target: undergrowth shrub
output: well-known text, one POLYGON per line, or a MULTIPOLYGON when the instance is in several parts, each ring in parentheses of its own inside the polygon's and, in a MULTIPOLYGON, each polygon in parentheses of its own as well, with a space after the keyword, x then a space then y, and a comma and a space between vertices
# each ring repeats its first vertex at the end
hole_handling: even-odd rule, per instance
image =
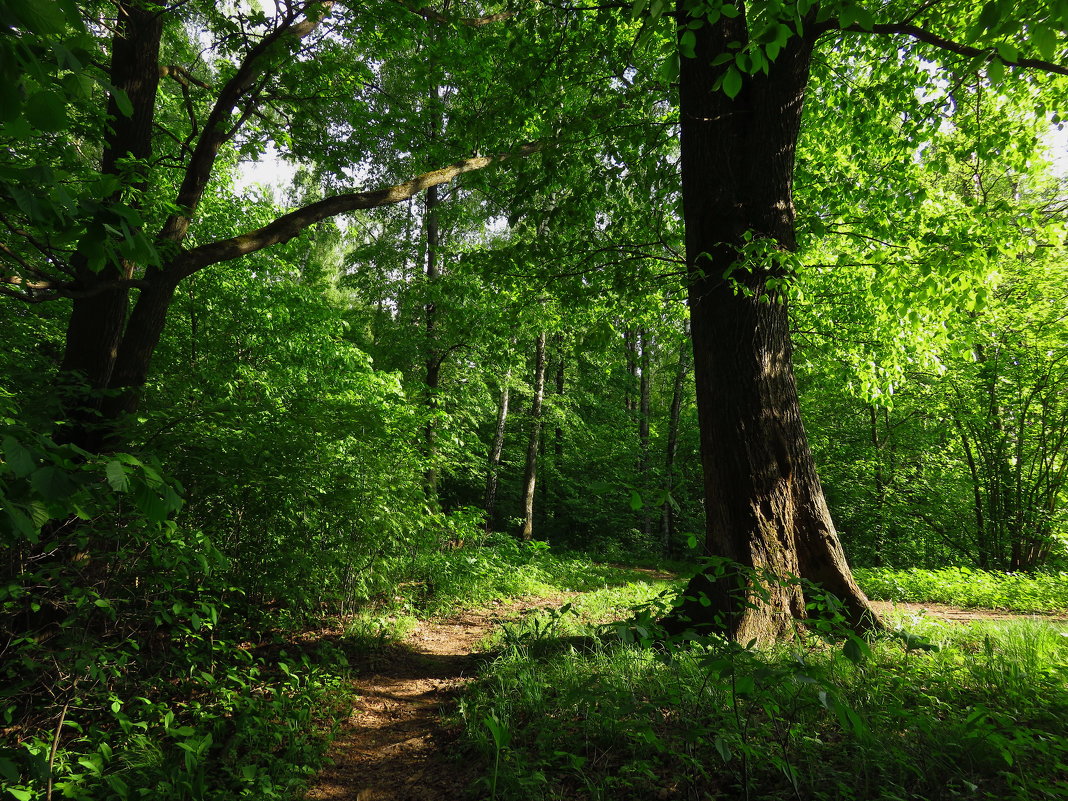
POLYGON ((165 477, 152 462, 127 454, 95 456, 68 445, 61 446, 21 423, 13 407, 1 411, 0 534, 5 556, 0 575, 0 635, 4 653, 0 668, 0 796, 25 801, 48 798, 115 799, 287 798, 303 781, 322 750, 311 719, 320 714, 325 693, 339 689, 343 658, 333 653, 287 655, 272 639, 241 625, 247 611, 243 596, 221 579, 225 560, 201 532, 179 528, 172 518, 181 504, 180 487, 165 477))

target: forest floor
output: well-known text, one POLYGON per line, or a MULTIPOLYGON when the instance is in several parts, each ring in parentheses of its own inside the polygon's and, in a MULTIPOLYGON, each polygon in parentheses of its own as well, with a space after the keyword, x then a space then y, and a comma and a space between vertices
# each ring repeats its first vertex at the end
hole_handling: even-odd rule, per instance
POLYGON ((372 656, 354 681, 355 704, 328 752, 328 764, 311 783, 305 798, 309 801, 427 801, 463 797, 474 778, 473 765, 459 763, 448 746, 460 736, 459 728, 446 726, 441 712, 455 702, 464 685, 476 676, 480 661, 487 655, 478 646, 502 623, 521 617, 527 610, 559 606, 581 593, 574 592, 505 602, 501 601, 442 620, 421 621, 402 644, 387 647, 372 656))
MULTIPOLYGON (((427 801, 463 797, 476 777, 474 762, 462 763, 451 747, 460 737, 460 727, 446 724, 443 712, 454 706, 465 685, 477 676, 481 662, 490 656, 482 645, 500 624, 515 620, 535 610, 563 605, 583 593, 565 591, 554 595, 497 602, 444 619, 420 621, 404 642, 380 648, 358 667, 353 684, 355 703, 328 752, 327 766, 311 782, 306 801, 427 801)), ((982 609, 966 609, 943 604, 888 602, 872 602, 880 613, 895 612, 965 623, 988 620, 1007 620, 1036 617, 1059 622, 1068 620, 1066 615, 1030 615, 982 609)), ((660 579, 671 579, 671 574, 645 569, 627 568, 660 579)))

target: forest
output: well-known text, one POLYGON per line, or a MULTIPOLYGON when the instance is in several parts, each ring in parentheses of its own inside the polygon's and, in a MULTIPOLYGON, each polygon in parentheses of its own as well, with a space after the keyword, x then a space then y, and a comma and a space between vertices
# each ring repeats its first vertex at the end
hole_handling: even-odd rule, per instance
POLYGON ((0 0, 0 789, 0 801, 266 799, 871 800, 1068 799, 1068 132, 1068 0, 119 0, 0 0))

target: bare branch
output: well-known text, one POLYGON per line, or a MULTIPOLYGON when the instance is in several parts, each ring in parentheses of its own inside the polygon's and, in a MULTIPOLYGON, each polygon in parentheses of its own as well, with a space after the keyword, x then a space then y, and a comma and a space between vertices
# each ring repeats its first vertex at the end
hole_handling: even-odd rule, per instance
MULTIPOLYGON (((39 277, 46 278, 50 277, 28 262, 22 257, 6 245, 0 242, 0 253, 15 263, 27 272, 39 277)), ((6 279, 0 279, 7 283, 14 283, 6 279)))
MULTIPOLYGON (((26 231, 16 227, 4 215, 0 215, 0 222, 15 236, 26 242, 41 254, 50 265, 60 271, 70 275, 74 272, 56 256, 54 249, 38 241, 26 231)), ((49 275, 25 262, 21 262, 25 267, 36 275, 47 277, 49 275)), ((13 252, 5 248, 8 254, 14 256, 13 252)))

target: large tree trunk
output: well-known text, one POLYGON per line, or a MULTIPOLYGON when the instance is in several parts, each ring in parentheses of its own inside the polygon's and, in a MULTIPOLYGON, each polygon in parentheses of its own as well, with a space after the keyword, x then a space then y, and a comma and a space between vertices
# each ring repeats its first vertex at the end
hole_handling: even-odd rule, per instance
MULTIPOLYGON (((784 253, 796 248, 792 196, 793 165, 812 48, 810 38, 791 37, 766 75, 748 76, 734 100, 712 86, 727 66, 712 67, 713 59, 747 37, 744 14, 696 28, 696 57, 680 59, 681 163, 692 336, 707 520, 706 553, 779 577, 800 576, 820 583, 843 601, 853 626, 873 625, 876 619, 848 568, 823 495, 801 418, 792 364, 786 298, 767 280, 789 278, 774 258, 756 259, 754 243, 784 253)), ((767 581, 765 600, 758 599, 746 573, 715 578, 697 575, 686 592, 689 597, 709 596, 710 607, 696 601, 685 604, 677 616, 719 629, 740 640, 777 638, 790 628, 793 619, 805 617, 804 595, 796 583, 767 581)), ((690 21, 686 0, 679 0, 677 21, 682 31, 690 21)))
POLYGON ((537 466, 542 420, 542 408, 546 367, 546 336, 544 331, 539 334, 536 344, 534 385, 531 409, 531 423, 523 485, 523 498, 524 520, 520 534, 523 541, 529 541, 533 535, 533 521, 537 466))
MULTIPOLYGON (((85 295, 74 298, 67 329, 64 355, 60 368, 61 383, 65 385, 65 414, 68 427, 57 436, 91 451, 98 450, 110 436, 108 416, 104 412, 105 390, 111 386, 128 307, 128 288, 108 286, 131 276, 131 265, 108 263, 98 270, 91 269, 83 256, 76 254, 73 259, 77 286, 85 295)), ((133 110, 129 116, 122 114, 113 95, 109 102, 108 113, 111 123, 106 133, 101 162, 101 174, 119 175, 121 159, 150 160, 152 153, 152 130, 159 77, 159 53, 163 26, 161 14, 134 3, 120 3, 112 45, 110 79, 116 88, 126 93, 133 110)), ((121 189, 107 199, 108 203, 118 202, 122 194, 121 189)), ((139 189, 144 189, 144 181, 136 179, 127 183, 139 189)))

